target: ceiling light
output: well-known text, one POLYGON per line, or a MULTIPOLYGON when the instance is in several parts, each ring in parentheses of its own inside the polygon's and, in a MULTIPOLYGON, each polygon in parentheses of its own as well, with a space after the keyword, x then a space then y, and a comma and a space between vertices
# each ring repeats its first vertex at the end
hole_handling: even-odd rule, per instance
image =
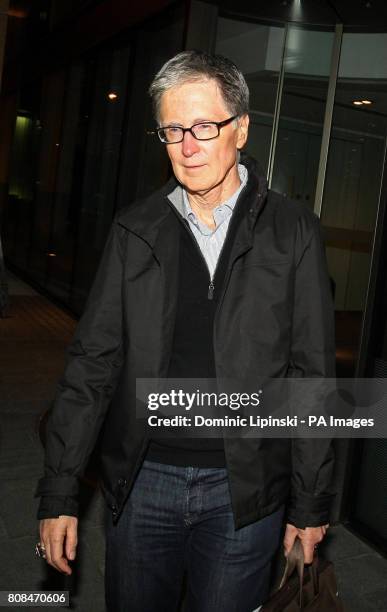
POLYGON ((364 105, 363 104, 363 102, 359 100, 354 100, 353 103, 353 105, 358 106, 364 105))
POLYGON ((109 94, 108 92, 108 97, 110 100, 114 100, 118 98, 117 94, 114 92, 110 92, 109 94))
POLYGON ((373 102, 371 100, 365 99, 366 100, 361 100, 362 104, 367 105, 371 105, 373 102))

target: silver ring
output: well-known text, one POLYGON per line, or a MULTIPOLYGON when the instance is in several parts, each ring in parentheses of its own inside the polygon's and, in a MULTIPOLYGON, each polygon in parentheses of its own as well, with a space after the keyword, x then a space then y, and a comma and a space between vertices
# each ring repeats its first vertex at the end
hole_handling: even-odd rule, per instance
POLYGON ((44 545, 39 542, 36 544, 35 551, 36 555, 40 558, 46 559, 46 550, 44 546, 44 545))

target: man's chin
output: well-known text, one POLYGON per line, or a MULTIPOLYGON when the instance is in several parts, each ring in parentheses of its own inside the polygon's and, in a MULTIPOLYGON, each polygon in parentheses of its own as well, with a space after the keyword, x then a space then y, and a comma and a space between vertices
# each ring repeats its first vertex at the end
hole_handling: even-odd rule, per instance
POLYGON ((189 192, 206 192, 210 190, 213 186, 210 181, 202 176, 198 176, 196 177, 184 175, 178 178, 179 181, 185 189, 189 192))

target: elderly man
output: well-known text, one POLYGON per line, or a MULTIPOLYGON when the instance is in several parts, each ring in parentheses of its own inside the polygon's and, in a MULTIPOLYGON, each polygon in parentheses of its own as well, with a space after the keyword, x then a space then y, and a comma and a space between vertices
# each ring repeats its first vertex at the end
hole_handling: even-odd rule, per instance
POLYGON ((258 377, 334 377, 333 309, 318 218, 302 205, 269 191, 253 160, 239 155, 248 137, 248 89, 242 74, 229 59, 189 50, 174 57, 161 68, 150 88, 160 140, 164 143, 175 175, 160 191, 117 212, 88 301, 68 351, 68 360, 48 426, 45 471, 35 495, 40 495, 40 544, 47 562, 68 575, 76 553, 78 483, 102 426, 102 490, 110 510, 106 526, 106 591, 108 610, 143 612, 178 610, 184 574, 187 578, 186 605, 191 612, 250 612, 267 598, 271 562, 279 544, 282 522, 286 523, 284 543, 287 552, 297 536, 301 539, 307 563, 312 560, 313 550, 326 531, 332 494, 329 488, 333 461, 330 441, 228 437, 222 438, 152 437, 136 414, 136 378, 191 378, 251 380, 258 377))

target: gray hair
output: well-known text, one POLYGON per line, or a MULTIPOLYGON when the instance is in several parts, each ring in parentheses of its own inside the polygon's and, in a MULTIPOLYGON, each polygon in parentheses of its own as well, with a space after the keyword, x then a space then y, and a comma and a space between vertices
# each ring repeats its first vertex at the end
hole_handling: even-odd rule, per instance
POLYGON ((190 50, 179 53, 166 62, 155 76, 149 88, 149 93, 152 99, 154 117, 159 122, 161 99, 163 94, 173 87, 188 82, 206 79, 212 79, 216 81, 219 87, 226 106, 231 115, 242 115, 248 113, 249 107, 249 90, 243 74, 231 60, 220 55, 213 55, 197 50, 190 50))

